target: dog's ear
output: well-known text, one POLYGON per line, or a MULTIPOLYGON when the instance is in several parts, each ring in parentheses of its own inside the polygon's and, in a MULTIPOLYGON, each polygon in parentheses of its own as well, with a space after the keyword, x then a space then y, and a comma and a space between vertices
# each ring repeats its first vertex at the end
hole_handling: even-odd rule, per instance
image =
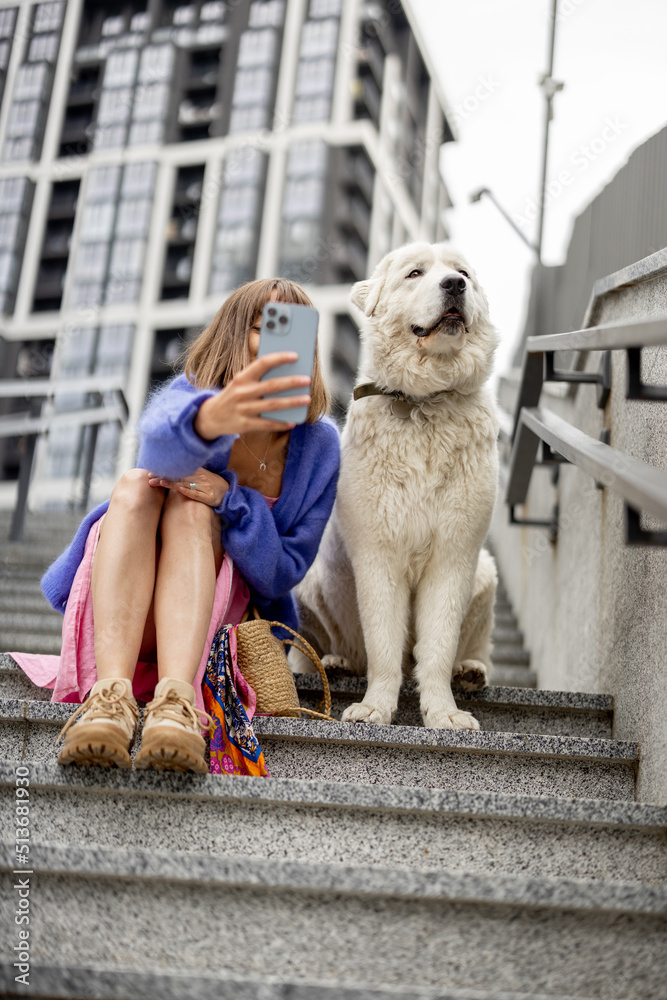
POLYGON ((362 310, 367 317, 372 315, 378 303, 385 281, 390 262, 390 255, 387 255, 377 266, 371 278, 367 280, 358 282, 353 285, 350 296, 352 303, 362 310))

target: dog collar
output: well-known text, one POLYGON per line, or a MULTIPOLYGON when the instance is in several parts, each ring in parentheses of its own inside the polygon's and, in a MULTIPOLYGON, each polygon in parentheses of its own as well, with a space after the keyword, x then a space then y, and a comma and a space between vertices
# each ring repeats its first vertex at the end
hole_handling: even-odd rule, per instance
POLYGON ((391 409, 392 414, 402 419, 406 419, 410 416, 413 406, 416 402, 411 402, 402 392, 398 391, 390 392, 379 388, 375 382, 368 382, 355 387, 353 391, 353 398, 356 400, 373 395, 380 395, 392 398, 391 409))
POLYGON ((400 391, 392 391, 381 389, 375 382, 367 382, 354 387, 353 393, 353 397, 355 401, 359 399, 374 395, 381 395, 390 397, 403 402, 410 406, 418 405, 422 402, 435 400, 438 396, 447 395, 453 390, 441 390, 434 394, 422 400, 412 399, 400 391))

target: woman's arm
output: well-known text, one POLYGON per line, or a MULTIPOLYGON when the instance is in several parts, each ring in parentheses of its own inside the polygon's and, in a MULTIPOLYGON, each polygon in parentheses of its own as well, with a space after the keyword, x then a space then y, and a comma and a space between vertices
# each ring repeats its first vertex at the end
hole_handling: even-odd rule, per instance
POLYGON ((222 390, 198 389, 189 382, 185 375, 179 375, 151 398, 139 421, 137 428, 140 442, 137 464, 161 478, 178 479, 207 464, 213 450, 216 454, 216 464, 227 463, 233 442, 238 435, 249 430, 283 431, 292 428, 294 424, 261 417, 260 412, 279 411, 294 405, 309 404, 310 396, 285 397, 263 400, 265 394, 292 389, 303 389, 311 382, 308 376, 290 376, 259 381, 272 368, 296 359, 294 352, 278 352, 257 359, 236 375, 222 390))
MULTIPOLYGON (((223 545, 239 568, 242 575, 257 594, 268 599, 275 599, 288 593, 304 576, 314 559, 335 499, 339 462, 339 444, 337 431, 332 425, 324 422, 309 427, 319 440, 311 442, 307 458, 301 462, 296 474, 307 478, 307 484, 293 520, 281 536, 275 516, 261 495, 253 488, 239 486, 235 474, 230 471, 223 474, 230 486, 217 510, 221 520, 223 545)), ((284 482, 283 489, 290 490, 290 485, 284 482)))

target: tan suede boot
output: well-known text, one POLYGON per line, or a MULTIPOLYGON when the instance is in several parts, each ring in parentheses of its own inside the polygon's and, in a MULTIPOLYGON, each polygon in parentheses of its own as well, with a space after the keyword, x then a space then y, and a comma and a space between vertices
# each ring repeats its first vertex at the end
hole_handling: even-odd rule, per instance
POLYGON ((163 678, 156 687, 154 699, 146 706, 141 747, 134 762, 137 769, 153 768, 159 770, 191 771, 207 773, 208 767, 204 756, 206 745, 200 731, 202 727, 210 729, 211 719, 207 714, 195 708, 195 691, 191 684, 177 679, 163 678))
POLYGON ((65 737, 65 744, 58 757, 58 764, 84 764, 108 767, 116 766, 130 769, 132 762, 129 751, 135 736, 139 718, 138 708, 132 692, 132 682, 124 678, 97 680, 86 700, 71 717, 61 731, 59 740, 65 737))

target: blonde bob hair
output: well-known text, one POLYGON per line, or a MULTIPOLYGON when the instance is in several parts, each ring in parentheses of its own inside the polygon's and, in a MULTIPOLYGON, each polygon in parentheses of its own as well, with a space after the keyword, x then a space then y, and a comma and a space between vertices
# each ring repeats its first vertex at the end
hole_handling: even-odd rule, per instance
MULTIPOLYGON (((312 302, 302 287, 287 278, 257 279, 239 287, 225 301, 212 321, 186 350, 184 357, 184 370, 188 380, 199 388, 223 388, 239 372, 251 362, 248 344, 249 331, 275 290, 277 301, 312 306, 312 302)), ((306 422, 314 422, 329 410, 329 399, 322 375, 318 349, 316 348, 310 391, 311 401, 306 422)))

